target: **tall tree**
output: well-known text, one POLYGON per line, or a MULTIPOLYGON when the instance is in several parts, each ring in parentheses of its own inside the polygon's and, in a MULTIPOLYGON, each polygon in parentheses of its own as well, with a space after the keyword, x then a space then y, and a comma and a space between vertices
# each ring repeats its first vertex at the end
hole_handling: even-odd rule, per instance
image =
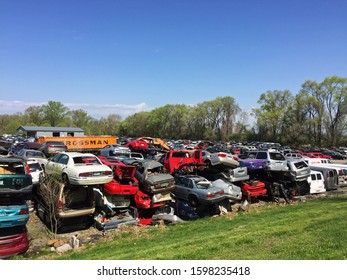
POLYGON ((65 118, 69 112, 69 109, 62 104, 61 102, 53 101, 48 101, 48 103, 47 104, 42 106, 44 115, 46 120, 49 122, 50 126, 54 127, 60 124, 65 118))
POLYGON ((270 140, 274 141, 281 142, 282 134, 286 133, 286 129, 290 123, 289 117, 289 113, 293 107, 293 97, 288 89, 284 91, 274 90, 276 91, 267 91, 266 93, 262 93, 258 102, 261 106, 259 108, 252 110, 257 118, 257 122, 259 130, 259 134, 263 136, 265 140, 270 140))
POLYGON ((31 106, 26 109, 24 114, 28 117, 28 121, 31 125, 32 124, 39 126, 43 125, 45 121, 45 117, 42 106, 31 106))
POLYGON ((70 112, 70 114, 72 121, 73 125, 80 128, 86 129, 93 118, 85 111, 81 109, 79 110, 74 110, 70 112))

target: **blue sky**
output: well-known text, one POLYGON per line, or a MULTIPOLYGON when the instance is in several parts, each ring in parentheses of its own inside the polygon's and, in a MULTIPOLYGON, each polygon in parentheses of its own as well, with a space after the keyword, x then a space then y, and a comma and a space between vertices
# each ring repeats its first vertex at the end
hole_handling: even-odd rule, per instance
POLYGON ((242 109, 247 111, 256 106, 261 93, 271 90, 289 90, 296 95, 304 81, 313 80, 320 82, 327 77, 334 76, 347 77, 347 0, 322 1, 288 0, 284 1, 272 0, 125 0, 0 0, 0 114, 23 113, 27 107, 45 104, 50 100, 59 101, 71 109, 83 109, 96 119, 114 113, 125 117, 136 112, 153 109, 168 104, 196 104, 223 96, 232 96, 242 109))

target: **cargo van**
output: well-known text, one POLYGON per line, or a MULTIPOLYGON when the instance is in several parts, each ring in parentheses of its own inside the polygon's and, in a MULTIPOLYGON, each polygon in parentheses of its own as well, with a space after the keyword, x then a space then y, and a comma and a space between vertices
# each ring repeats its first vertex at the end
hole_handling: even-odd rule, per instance
POLYGON ((336 164, 324 164, 321 166, 325 166, 327 167, 336 169, 336 170, 338 174, 338 187, 346 186, 347 184, 347 167, 346 165, 336 164))
POLYGON ((318 164, 311 164, 313 165, 309 165, 310 169, 314 171, 318 171, 322 173, 323 175, 324 180, 325 184, 325 188, 327 191, 332 190, 334 190, 338 188, 338 170, 337 172, 336 168, 328 167, 324 165, 318 164))
POLYGON ((322 172, 311 170, 311 174, 310 175, 307 179, 307 181, 310 187, 310 194, 313 194, 326 192, 324 179, 323 176, 322 172))

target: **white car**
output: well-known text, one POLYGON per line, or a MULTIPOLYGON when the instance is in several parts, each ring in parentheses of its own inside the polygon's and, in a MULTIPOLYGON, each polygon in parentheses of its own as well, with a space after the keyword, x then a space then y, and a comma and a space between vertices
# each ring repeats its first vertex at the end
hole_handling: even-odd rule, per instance
POLYGON ((26 161, 30 170, 30 174, 32 177, 32 181, 33 185, 37 185, 41 182, 43 175, 44 177, 44 172, 42 167, 40 163, 36 160, 28 160, 26 161))
POLYGON ((202 151, 203 162, 210 166, 222 165, 228 167, 235 168, 239 166, 239 163, 236 157, 233 155, 229 153, 221 152, 210 153, 207 151, 202 151))
POLYGON ((111 168, 101 162, 98 157, 93 154, 89 153, 71 152, 62 152, 57 154, 50 160, 48 162, 45 170, 47 174, 55 174, 60 175, 64 182, 73 185, 93 185, 104 184, 112 181, 113 177, 113 173, 111 168))

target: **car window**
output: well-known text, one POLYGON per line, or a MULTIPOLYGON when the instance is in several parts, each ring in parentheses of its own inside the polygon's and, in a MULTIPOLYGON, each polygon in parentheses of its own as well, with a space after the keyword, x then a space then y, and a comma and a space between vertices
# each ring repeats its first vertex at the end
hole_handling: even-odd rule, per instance
POLYGON ((53 162, 58 162, 60 157, 63 155, 61 154, 57 154, 53 156, 51 160, 53 162))
POLYGON ((275 160, 285 160, 285 158, 282 154, 278 153, 269 152, 271 153, 269 153, 270 159, 275 160))
POLYGON ((255 158, 260 159, 267 159, 267 153, 265 152, 258 152, 257 157, 255 158))
POLYGON ((294 165, 297 169, 300 169, 308 167, 308 165, 303 161, 299 161, 301 162, 295 162, 294 165))
POLYGON ((322 175, 321 174, 317 174, 317 180, 322 180, 322 175))
POLYGON ((31 172, 40 171, 42 170, 41 165, 37 162, 33 163, 28 163, 29 168, 31 172))
POLYGON ((66 165, 68 161, 69 158, 68 155, 64 154, 62 154, 60 158, 59 158, 57 162, 61 164, 62 164, 66 165))
POLYGON ((311 178, 312 180, 316 180, 316 175, 315 174, 311 174, 311 178))

